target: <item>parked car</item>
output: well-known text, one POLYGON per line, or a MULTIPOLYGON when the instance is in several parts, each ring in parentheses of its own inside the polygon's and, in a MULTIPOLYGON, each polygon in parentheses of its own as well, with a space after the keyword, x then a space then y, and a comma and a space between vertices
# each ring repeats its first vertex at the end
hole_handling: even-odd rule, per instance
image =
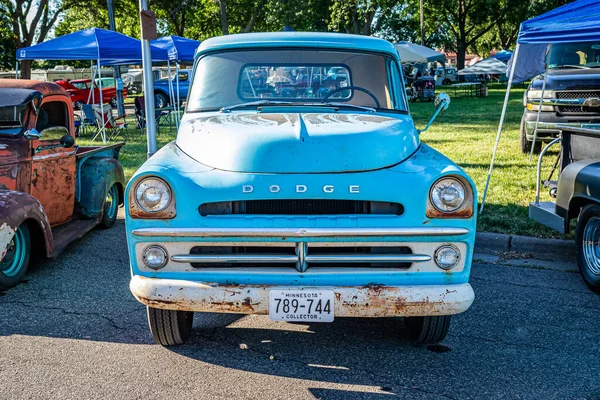
POLYGON ((116 222, 118 206, 123 203, 124 174, 118 159, 119 151, 123 143, 90 147, 76 145, 72 104, 66 91, 54 83, 35 81, 6 79, 0 81, 0 89, 4 95, 0 97, 0 290, 5 290, 18 284, 26 273, 32 255, 44 255, 52 258, 57 257, 66 246, 96 226, 109 229, 116 222))
MULTIPOLYGON (((78 80, 70 80, 72 81, 61 80, 54 82, 66 90, 70 97, 75 109, 81 109, 82 104, 100 103, 100 97, 99 82, 97 78, 95 81, 93 97, 89 95, 92 87, 92 79, 80 79, 78 80)), ((116 107, 116 89, 114 83, 114 78, 103 78, 102 94, 102 98, 104 105, 109 103, 114 107, 116 107)), ((127 96, 127 92, 124 88, 123 93, 125 99, 127 96)))
POLYGON ((452 67, 437 67, 435 74, 436 81, 436 85, 447 85, 458 82, 458 76, 456 68, 452 67))
MULTIPOLYGON (((147 309, 150 330, 156 342, 166 346, 183 343, 190 333, 194 312, 215 312, 270 315, 271 320, 314 323, 329 322, 338 317, 404 317, 408 332, 418 343, 440 342, 448 332, 451 316, 467 310, 475 298, 469 280, 476 226, 476 187, 467 174, 453 162, 422 142, 409 112, 400 72, 400 59, 394 46, 385 40, 357 35, 314 33, 258 33, 222 36, 204 41, 198 50, 193 84, 176 140, 159 150, 134 174, 126 190, 126 230, 132 277, 129 289, 147 309), (258 68, 273 73, 280 67, 298 71, 313 67, 343 67, 349 72, 339 86, 291 97, 282 97, 275 91, 268 97, 246 84, 258 68)), ((437 112, 448 107, 449 97, 442 93, 436 100, 437 112)))
MULTIPOLYGON (((155 80, 154 84, 155 104, 156 108, 163 108, 169 106, 171 103, 171 91, 168 77, 164 79, 155 80)), ((192 73, 191 69, 187 70, 179 70, 179 96, 180 102, 185 101, 187 97, 192 73)), ((174 98, 177 99, 177 81, 176 77, 171 77, 171 84, 173 88, 174 98)))
MULTIPOLYGON (((560 138, 555 139, 552 143, 561 145, 558 180, 548 179, 542 182, 541 171, 542 161, 538 163, 537 179, 538 183, 536 201, 530 204, 529 217, 561 233, 569 233, 571 226, 571 221, 577 220, 575 240, 577 251, 577 261, 579 270, 586 284, 593 290, 600 293, 600 123, 595 124, 584 124, 577 126, 573 124, 558 124, 554 127, 560 130, 560 138), (541 185, 550 188, 550 196, 557 201, 543 202, 539 201, 541 185)), ((544 156, 543 152, 540 157, 544 156)))
POLYGON ((534 144, 534 151, 539 152, 543 142, 548 142, 557 136, 560 131, 555 124, 572 124, 578 126, 583 123, 600 123, 600 43, 586 42, 578 43, 553 44, 549 62, 544 97, 539 122, 537 134, 538 141, 533 144, 534 132, 542 91, 544 74, 532 79, 524 95, 523 102, 524 109, 520 129, 520 147, 522 152, 529 153, 534 144))

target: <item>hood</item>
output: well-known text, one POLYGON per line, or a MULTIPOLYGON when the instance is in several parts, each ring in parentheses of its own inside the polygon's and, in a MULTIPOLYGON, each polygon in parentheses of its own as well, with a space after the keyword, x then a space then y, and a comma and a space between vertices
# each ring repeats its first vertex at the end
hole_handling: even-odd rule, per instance
POLYGON ((264 173, 324 173, 374 170, 397 164, 415 152, 419 145, 419 138, 410 116, 400 115, 393 117, 361 114, 299 113, 260 113, 234 112, 229 114, 211 113, 206 115, 188 114, 182 121, 176 144, 187 154, 202 164, 225 171, 264 173))
MULTIPOLYGON (((557 91, 568 90, 591 90, 600 89, 600 69, 589 68, 591 69, 559 69, 549 70, 546 85, 546 90, 553 90, 557 91)), ((543 75, 540 75, 533 80, 531 84, 532 89, 541 90, 543 85, 543 75)))

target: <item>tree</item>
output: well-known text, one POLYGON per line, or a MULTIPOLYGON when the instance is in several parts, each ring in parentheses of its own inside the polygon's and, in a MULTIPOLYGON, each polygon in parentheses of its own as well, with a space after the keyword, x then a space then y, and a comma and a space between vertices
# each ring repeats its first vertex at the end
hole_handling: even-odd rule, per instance
POLYGON ((15 65, 15 50, 16 52, 15 41, 13 35, 11 28, 10 30, 11 23, 7 16, 0 14, 0 47, 2 50, 0 53, 0 68, 13 68, 15 65))
MULTIPOLYGON (((8 18, 11 22, 11 28, 16 49, 33 45, 45 40, 49 32, 54 26, 60 15, 66 10, 77 4, 80 0, 8 0, 0 0, 0 15, 8 18)), ((30 78, 31 61, 23 61, 21 64, 21 76, 24 78, 30 78)))
POLYGON ((354 34, 369 35, 379 30, 386 14, 389 13, 396 2, 389 0, 334 0, 330 8, 331 12, 331 21, 329 25, 330 29, 354 34))

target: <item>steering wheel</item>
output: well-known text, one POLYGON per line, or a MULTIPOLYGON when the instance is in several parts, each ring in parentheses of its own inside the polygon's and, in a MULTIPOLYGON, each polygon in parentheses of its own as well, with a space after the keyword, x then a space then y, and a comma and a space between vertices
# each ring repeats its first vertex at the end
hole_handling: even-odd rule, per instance
POLYGON ((349 90, 357 90, 365 93, 371 97, 374 101, 375 102, 378 109, 381 108, 380 103, 377 98, 373 93, 368 90, 361 87, 355 86, 348 86, 344 87, 340 87, 331 91, 326 95, 324 97, 321 103, 325 103, 329 97, 333 95, 342 91, 349 90))

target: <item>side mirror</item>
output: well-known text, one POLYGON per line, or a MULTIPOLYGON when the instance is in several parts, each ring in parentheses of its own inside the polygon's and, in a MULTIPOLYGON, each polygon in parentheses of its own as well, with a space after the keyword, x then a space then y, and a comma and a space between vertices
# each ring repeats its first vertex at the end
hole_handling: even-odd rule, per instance
POLYGON ((446 93, 442 92, 437 95, 436 96, 434 100, 434 104, 436 108, 438 108, 442 107, 442 111, 443 111, 447 110, 450 104, 450 96, 446 93))
POLYGON ((69 148, 73 146, 75 144, 75 140, 74 139, 71 135, 68 134, 61 137, 60 141, 60 145, 65 148, 69 148))
POLYGON ((450 96, 446 93, 442 93, 437 94, 435 98, 434 103, 436 110, 434 114, 429 121, 425 128, 419 131, 419 133, 425 132, 431 125, 437 117, 441 111, 447 110, 450 104, 450 96))
POLYGON ((31 128, 26 131, 25 130, 24 137, 28 140, 39 140, 42 136, 42 134, 38 132, 35 128, 31 128))

